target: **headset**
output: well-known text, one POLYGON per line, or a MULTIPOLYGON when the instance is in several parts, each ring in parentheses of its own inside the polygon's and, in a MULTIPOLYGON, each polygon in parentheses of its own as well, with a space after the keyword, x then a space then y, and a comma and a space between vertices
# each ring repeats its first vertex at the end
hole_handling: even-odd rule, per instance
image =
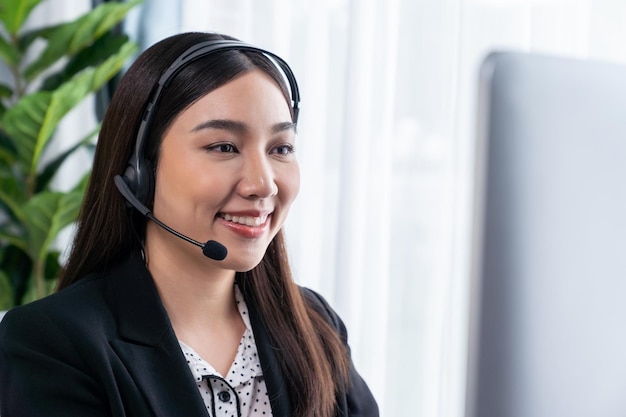
POLYGON ((145 206, 149 205, 154 191, 154 174, 152 163, 145 156, 145 149, 153 118, 164 90, 178 73, 191 62, 217 52, 228 50, 240 50, 258 52, 266 56, 280 69, 287 80, 290 88, 294 123, 297 123, 299 111, 300 94, 296 79, 290 67, 282 58, 271 52, 240 41, 232 40, 213 40, 199 43, 189 48, 178 57, 161 76, 154 92, 146 107, 138 131, 134 151, 129 160, 123 178, 133 195, 145 206))

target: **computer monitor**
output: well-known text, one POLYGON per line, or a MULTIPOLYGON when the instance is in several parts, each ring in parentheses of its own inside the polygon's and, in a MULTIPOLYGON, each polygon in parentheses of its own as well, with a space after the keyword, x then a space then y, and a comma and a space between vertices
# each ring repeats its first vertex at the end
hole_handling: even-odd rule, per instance
POLYGON ((480 71, 474 230, 473 234, 471 320, 470 324, 466 417, 626 417, 626 67, 615 64, 518 52, 495 52, 486 57, 480 71))

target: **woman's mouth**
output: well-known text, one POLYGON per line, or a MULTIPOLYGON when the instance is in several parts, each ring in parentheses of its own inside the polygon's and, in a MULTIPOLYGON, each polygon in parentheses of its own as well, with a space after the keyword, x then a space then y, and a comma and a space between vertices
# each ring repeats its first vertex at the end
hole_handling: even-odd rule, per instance
POLYGON ((244 215, 236 215, 221 213, 218 216, 223 225, 227 227, 231 231, 247 239, 255 239, 264 235, 268 230, 271 217, 271 213, 260 214, 256 216, 244 215))
POLYGON ((254 217, 252 216, 239 216, 231 215, 224 213, 219 214, 224 220, 235 223, 251 227, 257 227, 263 225, 266 221, 268 216, 266 214, 259 216, 254 217))

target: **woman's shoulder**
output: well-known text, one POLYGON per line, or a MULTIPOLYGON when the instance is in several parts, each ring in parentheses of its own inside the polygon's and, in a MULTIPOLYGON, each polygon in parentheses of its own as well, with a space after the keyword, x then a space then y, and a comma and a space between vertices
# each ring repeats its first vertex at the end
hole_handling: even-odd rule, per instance
POLYGON ((340 316, 333 308, 323 295, 316 291, 306 287, 300 287, 302 295, 306 303, 319 314, 323 317, 342 335, 346 333, 346 328, 340 316))
POLYGON ((299 286, 299 288, 303 297, 307 302, 313 306, 317 306, 317 308, 321 308, 326 310, 330 313, 331 312, 335 313, 330 306, 327 300, 318 292, 310 288, 302 286, 299 286))
POLYGON ((134 271, 123 272, 129 267, 125 266, 128 262, 122 262, 103 272, 94 272, 87 275, 67 287, 48 296, 26 304, 14 307, 7 311, 3 319, 0 323, 0 330, 4 326, 26 327, 46 320, 64 325, 78 327, 82 325, 93 327, 104 318, 106 319, 112 296, 108 293, 111 285, 116 279, 124 280, 126 275, 134 274, 134 271))
MULTIPOLYGON (((376 417, 379 415, 378 406, 367 384, 356 370, 351 358, 348 371, 350 383, 345 394, 345 398, 341 400, 341 409, 346 410, 344 415, 355 416, 367 416, 376 417)), ((338 313, 333 309, 328 301, 319 293, 311 289, 305 287, 301 287, 302 296, 311 308, 323 317, 335 328, 348 350, 348 355, 350 355, 350 348, 348 345, 348 336, 346 327, 338 313)))
POLYGON ((49 327, 56 327, 60 323, 69 323, 74 322, 87 323, 94 314, 95 310, 101 309, 104 278, 101 274, 94 274, 85 278, 65 289, 40 299, 9 309, 0 323, 0 334, 7 332, 15 333, 21 330, 25 331, 45 325, 49 327))

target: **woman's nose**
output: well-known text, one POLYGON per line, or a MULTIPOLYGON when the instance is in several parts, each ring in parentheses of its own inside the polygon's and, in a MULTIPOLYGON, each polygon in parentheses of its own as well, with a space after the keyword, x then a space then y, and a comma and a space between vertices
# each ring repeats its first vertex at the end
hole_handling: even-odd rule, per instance
POLYGON ((240 194, 245 197, 268 198, 278 193, 278 187, 275 180, 275 175, 270 162, 266 156, 255 155, 247 158, 244 162, 242 176, 238 186, 240 194))

